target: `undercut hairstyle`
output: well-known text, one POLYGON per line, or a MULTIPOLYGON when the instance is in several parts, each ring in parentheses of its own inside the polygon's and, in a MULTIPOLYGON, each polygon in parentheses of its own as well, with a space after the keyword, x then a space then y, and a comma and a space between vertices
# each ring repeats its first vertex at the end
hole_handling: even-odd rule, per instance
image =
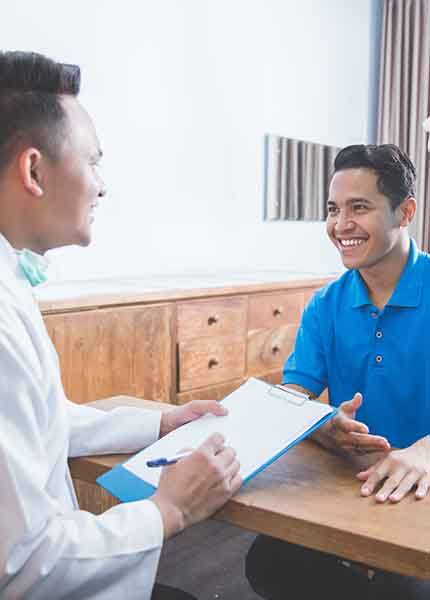
POLYGON ((78 66, 59 63, 37 53, 13 51, 14 52, 0 52, 0 173, 8 165, 22 145, 33 146, 48 156, 53 161, 59 156, 62 142, 66 133, 67 119, 60 97, 64 95, 78 96, 80 88, 80 70, 78 66))
POLYGON ((334 173, 348 169, 363 168, 372 170, 377 176, 377 185, 379 192, 389 198, 393 212, 406 198, 415 197, 416 170, 411 160, 400 148, 393 144, 385 144, 381 145, 352 145, 344 148, 337 154, 334 164, 334 173))

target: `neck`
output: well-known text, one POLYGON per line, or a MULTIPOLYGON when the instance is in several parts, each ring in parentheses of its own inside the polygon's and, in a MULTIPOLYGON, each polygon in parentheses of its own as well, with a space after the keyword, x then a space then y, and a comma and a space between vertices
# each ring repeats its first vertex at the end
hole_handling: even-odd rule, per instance
POLYGON ((384 258, 374 265, 364 268, 358 269, 368 289, 370 297, 373 303, 377 308, 382 309, 391 297, 408 259, 410 247, 410 237, 406 234, 399 239, 399 242, 384 258))
POLYGON ((38 241, 34 236, 27 232, 25 227, 21 224, 12 219, 3 219, 3 215, 0 215, 0 232, 14 249, 19 250, 26 248, 40 254, 44 254, 46 250, 38 241))
POLYGON ((14 249, 19 250, 27 248, 42 255, 47 250, 40 243, 39 237, 36 233, 39 229, 38 224, 34 218, 34 211, 31 211, 31 204, 16 191, 14 186, 0 180, 0 232, 7 240, 14 249))

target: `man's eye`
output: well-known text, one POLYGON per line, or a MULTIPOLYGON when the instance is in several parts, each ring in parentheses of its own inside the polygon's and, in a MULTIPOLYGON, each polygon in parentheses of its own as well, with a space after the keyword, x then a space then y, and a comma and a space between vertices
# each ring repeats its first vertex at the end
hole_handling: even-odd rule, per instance
POLYGON ((354 204, 354 210, 357 211, 364 211, 368 208, 367 207, 365 204, 361 203, 356 203, 358 204, 354 204))
POLYGON ((330 205, 327 208, 327 210, 328 214, 333 215, 337 213, 338 212, 338 208, 336 206, 330 205))

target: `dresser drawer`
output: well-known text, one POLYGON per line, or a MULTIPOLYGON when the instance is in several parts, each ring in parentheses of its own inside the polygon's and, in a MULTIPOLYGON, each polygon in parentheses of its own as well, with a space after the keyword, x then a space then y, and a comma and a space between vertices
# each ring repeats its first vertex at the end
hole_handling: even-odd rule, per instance
POLYGON ((313 287, 311 288, 306 288, 303 290, 304 294, 304 306, 306 306, 307 305, 309 301, 318 289, 321 289, 317 287, 313 287))
POLYGON ((291 324, 276 329, 268 330, 256 330, 248 333, 247 361, 247 373, 249 376, 262 374, 282 368, 293 348, 297 329, 297 324, 291 324))
POLYGON ((206 301, 194 301, 177 304, 177 336, 179 341, 204 337, 235 336, 244 335, 246 328, 246 319, 247 299, 243 297, 233 297, 206 301))
POLYGON ((244 376, 245 370, 245 342, 243 337, 221 337, 223 338, 203 339, 180 342, 178 347, 179 361, 179 391, 181 392, 238 378, 244 376))
POLYGON ((245 381, 245 379, 241 378, 229 381, 225 383, 221 383, 180 393, 176 395, 177 404, 181 405, 193 400, 222 400, 232 392, 242 385, 245 381))
POLYGON ((254 296, 249 299, 249 315, 248 330, 265 329, 270 329, 284 325, 300 322, 304 304, 304 293, 295 291, 291 293, 271 294, 254 296))

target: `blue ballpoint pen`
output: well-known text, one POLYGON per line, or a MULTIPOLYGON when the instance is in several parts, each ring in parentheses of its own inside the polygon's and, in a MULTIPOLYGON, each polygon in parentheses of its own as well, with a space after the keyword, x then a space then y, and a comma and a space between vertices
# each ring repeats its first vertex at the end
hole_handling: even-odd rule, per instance
POLYGON ((160 467, 169 465, 174 464, 179 460, 188 456, 193 452, 191 451, 186 451, 175 454, 169 457, 162 457, 154 459, 149 460, 145 463, 149 467, 160 467))

